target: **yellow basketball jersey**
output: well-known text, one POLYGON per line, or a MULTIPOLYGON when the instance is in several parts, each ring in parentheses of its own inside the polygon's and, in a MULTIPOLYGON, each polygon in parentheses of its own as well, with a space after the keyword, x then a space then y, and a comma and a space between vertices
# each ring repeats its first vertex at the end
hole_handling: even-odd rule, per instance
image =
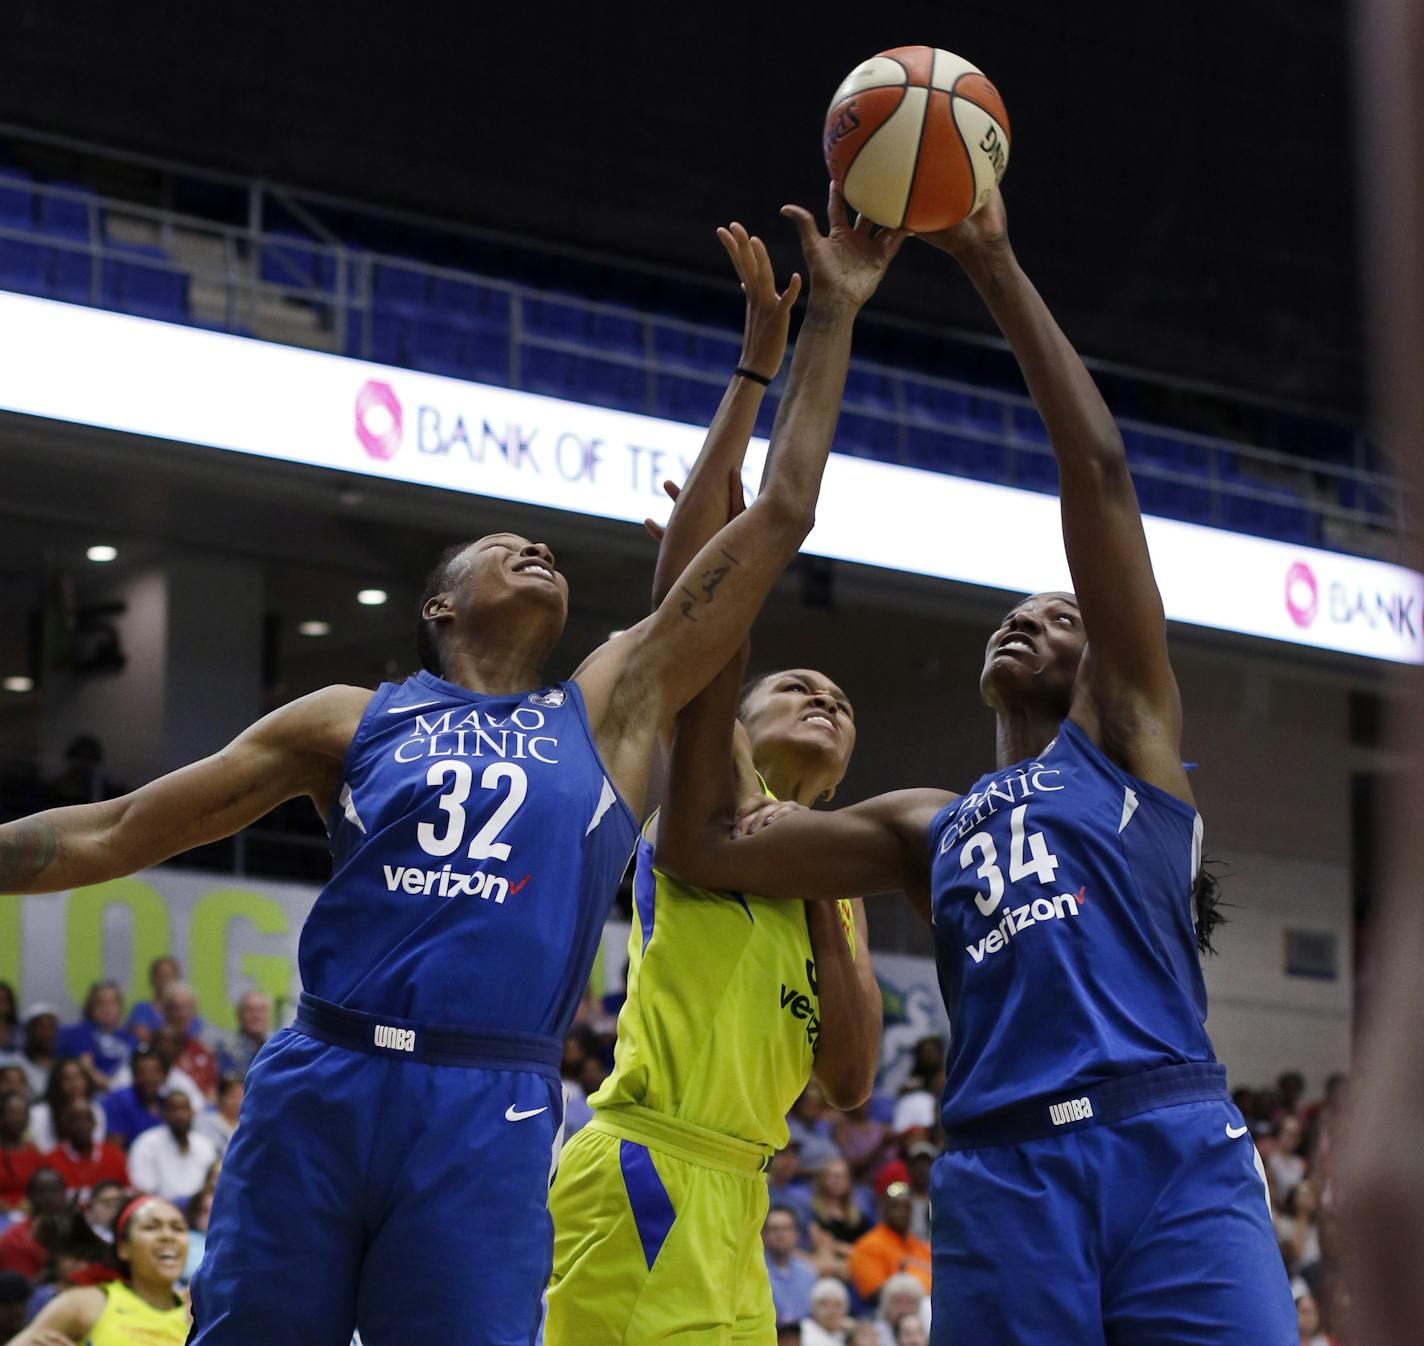
MULTIPOLYGON (((811 1076, 820 1024, 816 974, 803 903, 713 891, 678 883, 656 868, 646 827, 637 847, 626 1000, 618 1019, 614 1070, 590 1101, 595 1109, 635 1104, 700 1127, 775 1150, 787 1144, 786 1113, 811 1076)), ((854 950, 854 926, 849 903, 841 903, 842 925, 854 950)))
POLYGON ((108 1302, 87 1339, 87 1346, 183 1346, 189 1333, 187 1309, 181 1302, 166 1310, 155 1309, 136 1294, 123 1281, 111 1281, 103 1286, 108 1302))

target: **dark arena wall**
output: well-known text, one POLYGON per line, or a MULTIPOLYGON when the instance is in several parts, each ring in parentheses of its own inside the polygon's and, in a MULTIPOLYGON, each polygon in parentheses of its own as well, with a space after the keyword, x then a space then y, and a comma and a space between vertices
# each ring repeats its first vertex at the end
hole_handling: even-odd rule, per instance
MULTIPOLYGON (((233 11, 171 4, 88 10, 82 23, 63 8, 29 0, 0 9, 7 77, 0 89, 0 118, 56 133, 508 232, 521 240, 577 246, 649 266, 720 278, 723 259, 711 231, 732 216, 769 233, 785 265, 795 253, 774 212, 787 198, 818 205, 825 191, 818 136, 826 102, 844 73, 872 52, 909 41, 943 46, 969 56, 999 84, 1012 120, 1014 155, 1005 186, 1017 245, 1076 343, 1091 357, 1354 415, 1361 411, 1363 379, 1352 220, 1346 10, 1343 0, 1068 4, 1033 0, 945 5, 916 0, 867 7, 775 4, 724 12, 662 5, 496 7, 432 2, 408 11, 388 6, 260 3, 233 11)), ((877 303, 877 311, 986 334, 985 318, 969 288, 933 282, 940 272, 909 250, 877 303)))

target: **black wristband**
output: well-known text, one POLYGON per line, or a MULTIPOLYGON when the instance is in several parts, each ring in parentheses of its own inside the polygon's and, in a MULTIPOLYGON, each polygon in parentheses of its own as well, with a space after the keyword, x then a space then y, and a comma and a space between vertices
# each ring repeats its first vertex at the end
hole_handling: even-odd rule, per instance
POLYGON ((769 387, 772 380, 750 369, 740 365, 734 371, 735 375, 752 381, 764 387, 769 387))

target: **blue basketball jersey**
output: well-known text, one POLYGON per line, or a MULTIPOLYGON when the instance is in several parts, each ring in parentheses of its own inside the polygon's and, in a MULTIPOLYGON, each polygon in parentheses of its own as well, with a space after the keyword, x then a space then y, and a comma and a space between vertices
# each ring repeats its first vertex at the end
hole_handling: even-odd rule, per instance
POLYGON ((1206 1001, 1196 942, 1191 890, 1200 863, 1201 821, 1192 807, 1117 767, 1074 723, 1064 721, 1058 736, 1038 757, 993 772, 937 815, 931 827, 933 915, 939 981, 952 1028, 942 1113, 946 1127, 1034 1097, 1166 1065, 1215 1060, 1205 1027, 1206 1001))
POLYGON ((302 930, 299 955, 303 989, 325 1001, 351 1009, 455 1028, 510 1030, 562 1037, 585 988, 603 925, 637 838, 635 818, 612 784, 597 753, 579 688, 573 681, 500 697, 476 693, 422 671, 401 683, 380 685, 363 716, 344 763, 343 785, 328 825, 335 869, 302 930))

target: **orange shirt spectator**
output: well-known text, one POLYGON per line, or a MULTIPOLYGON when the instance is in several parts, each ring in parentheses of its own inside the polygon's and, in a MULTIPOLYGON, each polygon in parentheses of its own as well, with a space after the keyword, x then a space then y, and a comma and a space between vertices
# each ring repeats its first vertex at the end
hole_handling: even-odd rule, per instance
POLYGON ((872 1300, 891 1276, 903 1271, 913 1276, 929 1291, 931 1281, 931 1250, 929 1244, 909 1232, 912 1209, 909 1186, 901 1181, 890 1185, 881 1199, 881 1221, 852 1245, 848 1261, 849 1276, 858 1294, 865 1300, 872 1300))

